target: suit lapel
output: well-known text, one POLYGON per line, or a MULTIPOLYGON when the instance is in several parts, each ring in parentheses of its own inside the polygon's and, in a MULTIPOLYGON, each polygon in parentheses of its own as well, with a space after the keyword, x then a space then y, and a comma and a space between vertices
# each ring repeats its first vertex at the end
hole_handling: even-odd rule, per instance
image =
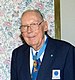
POLYGON ((51 40, 49 37, 48 42, 45 52, 42 62, 40 69, 38 73, 38 78, 37 76, 38 79, 36 80, 50 80, 52 75, 51 72, 51 68, 53 63, 55 59, 55 50, 56 48, 54 44, 53 43, 52 38, 51 40))
POLYGON ((21 80, 31 80, 30 69, 30 47, 26 48, 28 49, 23 50, 23 54, 22 59, 23 57, 22 61, 21 70, 21 78, 22 76, 21 80))

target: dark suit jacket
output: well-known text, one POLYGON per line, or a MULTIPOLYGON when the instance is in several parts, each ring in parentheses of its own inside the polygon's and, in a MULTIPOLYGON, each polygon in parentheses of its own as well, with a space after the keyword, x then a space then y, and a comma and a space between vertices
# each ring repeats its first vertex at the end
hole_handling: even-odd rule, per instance
MULTIPOLYGON (((60 78, 59 80, 75 80, 75 48, 70 44, 66 42, 58 40, 53 39, 48 36, 48 42, 45 52, 42 62, 41 66, 38 73, 37 80, 52 80, 52 76, 53 70, 60 70, 60 78)), ((30 69, 30 46, 29 46, 26 44, 23 45, 14 50, 12 55, 11 68, 11 80, 31 80, 30 69)), ((57 80, 59 79, 55 79, 57 80)))

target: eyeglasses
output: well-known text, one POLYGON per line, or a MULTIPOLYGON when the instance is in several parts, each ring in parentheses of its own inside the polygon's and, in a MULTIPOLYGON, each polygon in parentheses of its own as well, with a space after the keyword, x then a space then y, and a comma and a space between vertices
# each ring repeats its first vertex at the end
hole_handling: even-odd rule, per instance
POLYGON ((41 26, 41 23, 45 20, 43 20, 39 23, 33 23, 29 25, 21 25, 20 28, 22 30, 24 30, 24 32, 27 32, 28 28, 30 27, 31 30, 34 31, 38 30, 39 26, 40 24, 41 26))

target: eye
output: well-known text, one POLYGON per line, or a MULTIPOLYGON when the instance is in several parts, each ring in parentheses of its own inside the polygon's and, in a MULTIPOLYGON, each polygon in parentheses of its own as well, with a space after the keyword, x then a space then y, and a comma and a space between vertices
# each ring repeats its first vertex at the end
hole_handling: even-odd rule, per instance
POLYGON ((31 26, 37 25, 39 23, 32 23, 31 26))
POLYGON ((27 25, 23 25, 20 27, 29 27, 27 25))

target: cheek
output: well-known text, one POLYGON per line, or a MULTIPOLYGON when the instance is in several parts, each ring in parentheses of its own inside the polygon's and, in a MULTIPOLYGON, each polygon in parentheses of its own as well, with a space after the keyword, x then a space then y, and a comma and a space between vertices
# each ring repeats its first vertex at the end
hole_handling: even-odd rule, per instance
POLYGON ((30 45, 32 41, 28 38, 25 36, 23 36, 25 42, 29 45, 30 45))
POLYGON ((22 33, 23 38, 27 44, 35 43, 38 39, 38 37, 36 33, 35 32, 35 36, 34 34, 30 34, 22 33))
POLYGON ((44 35, 43 31, 39 31, 39 33, 37 35, 37 40, 41 41, 42 40, 44 35))
POLYGON ((22 33, 22 36, 25 41, 27 40, 27 37, 25 33, 22 33))

